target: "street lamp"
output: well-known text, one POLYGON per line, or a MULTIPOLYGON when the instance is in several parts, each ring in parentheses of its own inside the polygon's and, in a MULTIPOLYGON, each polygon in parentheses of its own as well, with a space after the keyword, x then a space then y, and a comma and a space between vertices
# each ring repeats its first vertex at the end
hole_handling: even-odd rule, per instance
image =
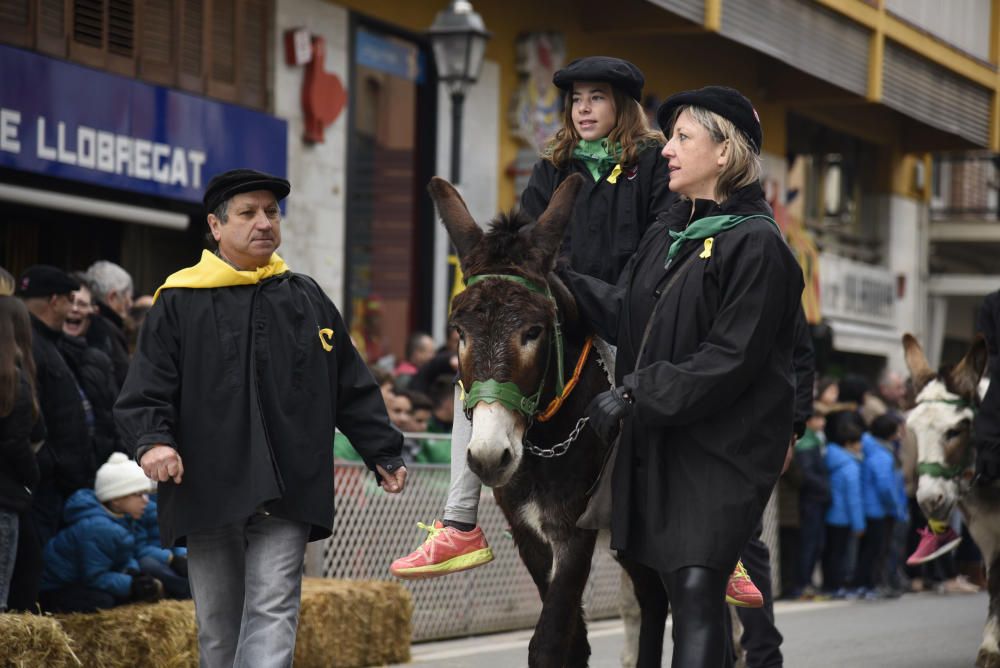
POLYGON ((452 105, 452 130, 450 180, 456 185, 460 180, 461 123, 465 94, 468 87, 477 81, 482 67, 486 41, 492 36, 486 30, 481 16, 476 13, 468 0, 453 0, 449 6, 438 13, 433 24, 428 31, 432 46, 439 79, 449 87, 452 105))

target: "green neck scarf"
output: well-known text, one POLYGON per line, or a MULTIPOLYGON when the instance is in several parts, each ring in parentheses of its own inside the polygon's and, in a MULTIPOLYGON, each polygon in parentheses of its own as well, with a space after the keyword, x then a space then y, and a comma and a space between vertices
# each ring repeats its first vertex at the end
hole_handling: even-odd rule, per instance
POLYGON ((573 157, 584 162, 595 181, 599 181, 603 174, 607 173, 620 161, 621 149, 620 144, 615 144, 612 151, 608 152, 607 138, 591 141, 581 139, 573 153, 573 157))
POLYGON ((669 234, 674 239, 669 248, 666 260, 667 266, 681 249, 685 241, 706 239, 726 230, 730 229, 752 218, 762 218, 774 225, 776 230, 780 230, 773 218, 763 214, 755 214, 746 216, 732 215, 723 215, 706 217, 693 221, 681 232, 670 230, 669 234))

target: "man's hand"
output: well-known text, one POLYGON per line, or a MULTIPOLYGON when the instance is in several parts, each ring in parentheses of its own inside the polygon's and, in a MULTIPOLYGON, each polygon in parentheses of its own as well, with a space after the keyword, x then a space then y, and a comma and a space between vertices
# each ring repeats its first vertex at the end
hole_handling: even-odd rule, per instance
POLYGON ((158 444, 146 451, 141 458, 140 465, 149 479, 159 482, 164 482, 171 478, 175 484, 180 484, 182 479, 184 469, 181 458, 175 449, 166 445, 158 444))
POLYGON ((785 458, 781 472, 782 475, 786 473, 790 466, 793 460, 794 456, 794 452, 795 444, 798 439, 795 435, 793 435, 790 442, 785 458))
POLYGON ((385 491, 389 493, 398 493, 404 490, 407 471, 405 465, 396 469, 391 473, 377 463, 376 468, 378 473, 382 479, 380 484, 385 491))

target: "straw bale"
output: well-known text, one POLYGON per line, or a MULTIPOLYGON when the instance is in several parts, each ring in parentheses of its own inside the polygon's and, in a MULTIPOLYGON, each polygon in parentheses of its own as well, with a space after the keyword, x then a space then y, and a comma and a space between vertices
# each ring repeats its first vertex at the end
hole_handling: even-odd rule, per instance
POLYGON ((302 604, 295 654, 295 665, 299 668, 350 668, 408 662, 410 658, 411 621, 413 604, 409 591, 397 583, 380 581, 354 581, 317 578, 306 578, 303 583, 302 604))
POLYGON ((18 668, 33 668, 39 666, 50 668, 77 668, 83 665, 74 652, 71 646, 72 642, 55 619, 49 616, 7 613, 0 615, 0 660, 0 666, 18 668))
POLYGON ((84 666, 99 666, 106 668, 196 668, 198 664, 197 631, 192 601, 171 601, 126 605, 89 614, 56 615, 65 631, 74 641, 74 649, 84 666))

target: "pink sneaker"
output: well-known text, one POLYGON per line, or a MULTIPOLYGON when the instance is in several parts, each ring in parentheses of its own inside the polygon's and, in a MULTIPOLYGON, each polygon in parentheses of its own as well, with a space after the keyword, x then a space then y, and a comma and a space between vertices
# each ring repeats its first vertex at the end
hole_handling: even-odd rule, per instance
POLYGON ((762 608, 764 603, 762 594, 752 581, 740 559, 729 579, 726 590, 726 602, 737 607, 756 608, 762 608))
POLYGON ((476 527, 472 531, 464 532, 451 527, 445 527, 441 522, 436 520, 432 527, 418 522, 419 527, 427 531, 429 535, 423 544, 412 553, 393 562, 390 567, 390 571, 394 576, 404 579, 422 579, 436 577, 466 570, 485 564, 493 560, 493 554, 480 527, 476 527))
POLYGON ((945 532, 937 534, 927 528, 918 529, 921 539, 914 553, 907 558, 906 565, 911 566, 922 564, 937 558, 955 549, 959 546, 961 539, 950 526, 945 532))

